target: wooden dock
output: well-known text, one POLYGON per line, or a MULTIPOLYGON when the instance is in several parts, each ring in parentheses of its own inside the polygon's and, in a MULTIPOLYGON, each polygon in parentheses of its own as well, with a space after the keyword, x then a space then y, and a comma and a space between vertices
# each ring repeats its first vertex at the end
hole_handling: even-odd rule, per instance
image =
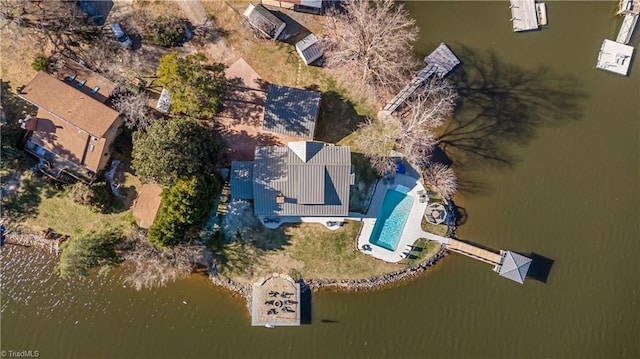
POLYGON ((383 111, 390 114, 397 110, 426 80, 435 75, 439 78, 442 78, 452 71, 461 62, 443 42, 432 53, 425 57, 426 67, 422 70, 389 102, 384 106, 383 111))
MULTIPOLYGON (((535 0, 510 0, 511 20, 514 32, 519 32, 523 31, 536 30, 539 28, 538 8, 536 5, 535 0)), ((546 13, 545 15, 545 23, 546 21, 546 13)))
POLYGON ((447 249, 493 265, 497 265, 501 263, 502 259, 500 254, 475 246, 471 244, 454 239, 450 238, 447 244, 447 249))
POLYGON ((639 14, 633 14, 629 13, 624 15, 624 19, 617 37, 616 42, 624 44, 629 44, 638 20, 639 14))

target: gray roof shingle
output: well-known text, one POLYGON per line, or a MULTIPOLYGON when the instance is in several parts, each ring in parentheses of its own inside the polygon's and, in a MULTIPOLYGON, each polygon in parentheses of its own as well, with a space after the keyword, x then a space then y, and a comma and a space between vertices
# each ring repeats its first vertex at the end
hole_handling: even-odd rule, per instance
POLYGON ((319 92, 309 91, 288 87, 270 84, 264 112, 263 130, 267 131, 313 140, 320 104, 321 96, 319 92))
POLYGON ((276 216, 348 216, 349 192, 351 183, 351 160, 349 147, 337 146, 327 146, 318 142, 291 142, 288 147, 257 147, 255 152, 253 188, 255 215, 276 216), (284 203, 277 203, 276 198, 281 193, 284 197, 284 203), (309 155, 300 158, 299 154, 302 147, 307 147, 304 153, 309 155))

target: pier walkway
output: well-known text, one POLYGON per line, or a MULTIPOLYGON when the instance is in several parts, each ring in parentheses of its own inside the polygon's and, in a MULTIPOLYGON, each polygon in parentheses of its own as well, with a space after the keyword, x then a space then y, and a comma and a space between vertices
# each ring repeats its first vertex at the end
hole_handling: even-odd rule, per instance
POLYGON ((444 43, 441 43, 432 53, 425 57, 426 67, 422 70, 388 103, 384 106, 383 111, 387 114, 391 114, 407 100, 426 80, 435 74, 438 78, 442 78, 452 71, 460 62, 460 61, 444 43))
POLYGON ((497 253, 492 252, 490 251, 456 239, 449 238, 446 245, 449 250, 459 253, 484 262, 494 265, 498 265, 501 261, 501 256, 497 253))
POLYGON ((622 25, 617 37, 616 42, 621 43, 625 45, 629 43, 633 34, 639 15, 637 14, 625 14, 622 25))

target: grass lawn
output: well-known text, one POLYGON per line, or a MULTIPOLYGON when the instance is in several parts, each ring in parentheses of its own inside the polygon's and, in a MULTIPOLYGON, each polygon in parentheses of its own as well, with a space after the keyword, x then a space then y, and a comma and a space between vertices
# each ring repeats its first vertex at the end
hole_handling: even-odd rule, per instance
POLYGON ((433 241, 429 241, 425 239, 419 239, 413 244, 414 249, 409 253, 409 258, 402 261, 404 263, 410 266, 416 265, 434 255, 440 250, 441 244, 433 241))
POLYGON ((431 233, 445 237, 446 237, 448 229, 448 227, 445 223, 436 225, 428 222, 423 215, 421 223, 422 230, 431 233))
POLYGON ((52 228, 55 232, 72 236, 100 230, 107 227, 129 229, 133 219, 128 210, 117 213, 103 214, 91 211, 88 207, 74 203, 64 188, 59 188, 49 183, 45 183, 43 179, 31 177, 26 179, 21 190, 16 198, 18 202, 14 205, 19 206, 31 207, 32 209, 24 221, 24 225, 30 228, 37 229, 52 228))
POLYGON ((355 239, 361 223, 348 221, 342 228, 332 231, 319 224, 311 223, 284 225, 275 231, 264 228, 260 231, 256 230, 250 238, 224 245, 222 251, 218 252, 218 262, 223 257, 218 269, 220 273, 240 282, 252 282, 262 276, 275 272, 288 273, 295 277, 300 276, 307 278, 348 278, 352 279, 363 278, 404 269, 406 265, 392 264, 377 260, 358 251, 355 244, 355 239))

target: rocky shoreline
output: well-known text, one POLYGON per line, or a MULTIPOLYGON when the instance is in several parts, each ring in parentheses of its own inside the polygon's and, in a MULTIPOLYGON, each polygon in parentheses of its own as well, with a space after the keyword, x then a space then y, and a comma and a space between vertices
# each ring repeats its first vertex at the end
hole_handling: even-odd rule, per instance
MULTIPOLYGON (((330 288, 348 292, 353 292, 375 290, 383 288, 414 277, 424 272, 430 267, 434 265, 448 254, 446 247, 442 246, 440 250, 433 256, 418 264, 402 270, 382 275, 359 279, 319 279, 299 280, 302 291, 308 290, 312 291, 316 291, 321 289, 330 288)), ((241 296, 246 302, 247 307, 250 309, 251 303, 251 293, 252 285, 238 282, 211 272, 210 278, 215 285, 225 288, 241 296)))

